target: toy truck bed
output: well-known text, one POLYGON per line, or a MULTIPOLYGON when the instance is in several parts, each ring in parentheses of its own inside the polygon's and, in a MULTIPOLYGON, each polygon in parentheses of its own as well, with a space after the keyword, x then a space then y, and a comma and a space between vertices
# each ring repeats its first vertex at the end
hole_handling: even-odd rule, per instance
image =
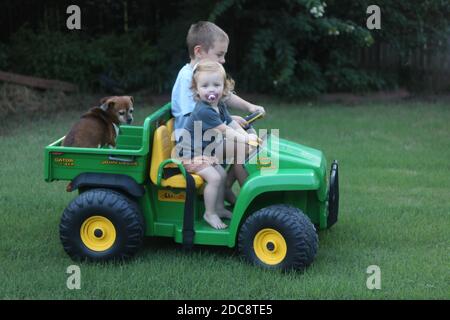
POLYGON ((45 180, 49 182, 55 180, 72 180, 79 174, 88 172, 118 174, 126 174, 135 179, 137 183, 144 183, 146 168, 148 164, 148 136, 143 135, 143 127, 135 126, 121 126, 121 132, 118 137, 116 149, 104 148, 87 148, 65 147, 61 146, 64 136, 45 148, 45 180))
POLYGON ((151 142, 150 138, 157 127, 160 121, 166 121, 170 116, 170 103, 159 110, 146 119, 143 126, 132 126, 122 125, 117 140, 117 146, 115 149, 107 148, 87 148, 65 147, 61 146, 64 136, 49 145, 45 148, 44 175, 45 181, 50 182, 56 180, 72 180, 82 173, 101 173, 126 175, 132 178, 139 184, 143 184, 148 177, 150 159, 149 151, 151 147, 151 142))

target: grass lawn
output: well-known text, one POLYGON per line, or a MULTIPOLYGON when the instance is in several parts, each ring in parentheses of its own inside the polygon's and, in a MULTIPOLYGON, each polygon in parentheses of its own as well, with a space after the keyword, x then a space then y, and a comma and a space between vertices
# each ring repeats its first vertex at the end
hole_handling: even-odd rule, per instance
MULTIPOLYGON (((127 263, 101 265, 81 263, 81 290, 68 290, 66 268, 73 263, 63 250, 59 240, 59 220, 63 210, 75 194, 65 192, 66 182, 45 183, 43 179, 43 147, 66 133, 80 112, 71 111, 45 119, 14 121, 5 125, 0 140, 0 298, 5 299, 292 299, 449 299, 450 292, 450 108, 442 104, 412 103, 350 107, 334 105, 286 105, 265 103, 269 115, 257 125, 261 128, 280 128, 280 136, 324 151, 329 163, 334 159, 339 159, 341 192, 340 220, 332 229, 319 233, 319 250, 314 263, 304 272, 279 273, 263 270, 243 263, 233 249, 202 246, 187 254, 170 239, 148 239, 136 257, 127 263), (381 268, 381 290, 367 290, 367 267, 374 264, 381 268)), ((145 117, 156 108, 137 106, 135 124, 141 125, 145 117)))

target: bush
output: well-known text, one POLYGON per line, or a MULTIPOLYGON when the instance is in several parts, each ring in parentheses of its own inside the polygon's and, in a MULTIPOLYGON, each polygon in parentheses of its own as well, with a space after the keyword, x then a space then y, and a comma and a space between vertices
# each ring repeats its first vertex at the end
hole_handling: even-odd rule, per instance
MULTIPOLYGON (((239 61, 245 66, 237 72, 237 77, 238 88, 246 90, 262 90, 292 99, 317 95, 333 87, 341 89, 351 88, 360 89, 355 84, 362 80, 366 81, 362 88, 372 87, 375 82, 370 79, 371 75, 358 70, 354 65, 348 62, 348 57, 352 52, 348 49, 355 50, 373 44, 373 38, 367 29, 357 26, 354 22, 326 15, 327 4, 319 0, 307 0, 268 2, 264 2, 248 0, 230 0, 220 2, 213 11, 211 17, 219 19, 222 26, 221 15, 225 15, 228 9, 239 6, 239 11, 233 12, 238 15, 232 23, 236 25, 248 25, 253 27, 246 31, 249 36, 247 43, 242 44, 245 49, 240 51, 246 53, 239 61)), ((222 22, 227 25, 226 20, 222 22)))
POLYGON ((11 61, 10 69, 15 72, 42 77, 69 81, 77 84, 84 89, 95 89, 102 86, 107 90, 113 87, 119 87, 125 90, 133 90, 148 87, 156 90, 162 80, 156 74, 156 62, 158 58, 156 48, 144 40, 143 32, 139 29, 126 34, 116 35, 106 35, 93 39, 82 34, 45 31, 38 34, 27 28, 23 28, 13 36, 9 56, 11 61))
POLYGON ((79 32, 47 31, 52 30, 66 30, 61 22, 66 1, 21 1, 9 3, 0 14, 1 21, 9 19, 8 14, 16 6, 24 9, 14 22, 9 24, 9 31, 4 32, 8 47, 0 44, 0 68, 26 74, 72 81, 84 88, 112 91, 116 89, 131 90, 146 88, 154 92, 169 92, 182 65, 189 61, 185 41, 187 31, 191 23, 201 20, 214 21, 228 33, 230 38, 226 69, 236 81, 238 91, 264 92, 293 99, 312 96, 328 91, 342 91, 363 92, 390 88, 401 85, 414 89, 426 89, 425 78, 431 87, 447 75, 431 78, 432 73, 441 74, 440 66, 431 71, 423 67, 421 62, 414 66, 410 63, 416 51, 424 56, 423 61, 433 53, 448 52, 447 40, 450 33, 450 2, 446 0, 426 1, 418 0, 404 1, 380 0, 376 2, 382 9, 382 30, 366 30, 366 9, 370 3, 366 0, 296 0, 265 1, 251 0, 221 0, 213 1, 189 0, 156 2, 140 0, 126 1, 85 1, 83 5, 83 29, 79 32), (395 51, 383 62, 381 50, 374 50, 368 55, 361 55, 361 51, 376 42, 395 51), (17 32, 13 28, 27 22, 37 31, 23 28, 17 32), (11 38, 9 32, 16 32, 11 38))
POLYGON ((448 16, 450 12, 450 5, 448 1, 427 1, 413 0, 409 2, 382 0, 377 3, 382 9, 382 30, 369 31, 366 27, 366 10, 370 2, 363 0, 289 0, 271 1, 243 0, 223 0, 217 2, 209 16, 230 33, 231 45, 239 47, 238 56, 232 59, 235 63, 233 72, 239 90, 261 91, 278 94, 293 98, 314 95, 327 91, 346 91, 361 92, 391 88, 403 83, 398 68, 394 67, 389 70, 363 70, 358 63, 362 49, 370 46, 376 42, 392 45, 404 62, 414 48, 437 45, 446 40, 450 31, 448 16))

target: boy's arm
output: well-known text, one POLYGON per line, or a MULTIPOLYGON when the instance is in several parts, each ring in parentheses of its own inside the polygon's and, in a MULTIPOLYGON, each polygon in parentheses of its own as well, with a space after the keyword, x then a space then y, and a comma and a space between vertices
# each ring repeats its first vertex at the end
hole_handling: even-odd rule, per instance
POLYGON ((246 127, 248 124, 246 120, 242 117, 237 115, 231 115, 231 118, 237 123, 242 127, 240 128, 246 127))
POLYGON ((190 89, 192 78, 192 76, 184 67, 179 73, 176 81, 172 90, 171 100, 172 104, 172 114, 176 117, 182 117, 192 112, 195 107, 195 102, 192 95, 193 95, 190 89))
POLYGON ((249 113, 260 112, 264 114, 265 114, 265 109, 261 106, 256 105, 249 102, 241 98, 235 94, 231 93, 230 97, 227 101, 227 105, 233 108, 248 112, 249 113))
MULTIPOLYGON (((228 126, 242 134, 247 136, 248 134, 242 127, 242 126, 239 122, 234 119, 235 116, 230 116, 235 120, 228 124, 228 126)), ((245 119, 244 122, 246 122, 245 119)))

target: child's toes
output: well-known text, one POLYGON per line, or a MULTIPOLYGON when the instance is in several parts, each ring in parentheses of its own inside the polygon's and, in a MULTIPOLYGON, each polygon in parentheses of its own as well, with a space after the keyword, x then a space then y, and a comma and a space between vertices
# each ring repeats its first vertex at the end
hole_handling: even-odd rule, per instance
POLYGON ((224 229, 228 226, 225 224, 224 224, 217 214, 204 214, 204 218, 206 222, 216 229, 224 229))

